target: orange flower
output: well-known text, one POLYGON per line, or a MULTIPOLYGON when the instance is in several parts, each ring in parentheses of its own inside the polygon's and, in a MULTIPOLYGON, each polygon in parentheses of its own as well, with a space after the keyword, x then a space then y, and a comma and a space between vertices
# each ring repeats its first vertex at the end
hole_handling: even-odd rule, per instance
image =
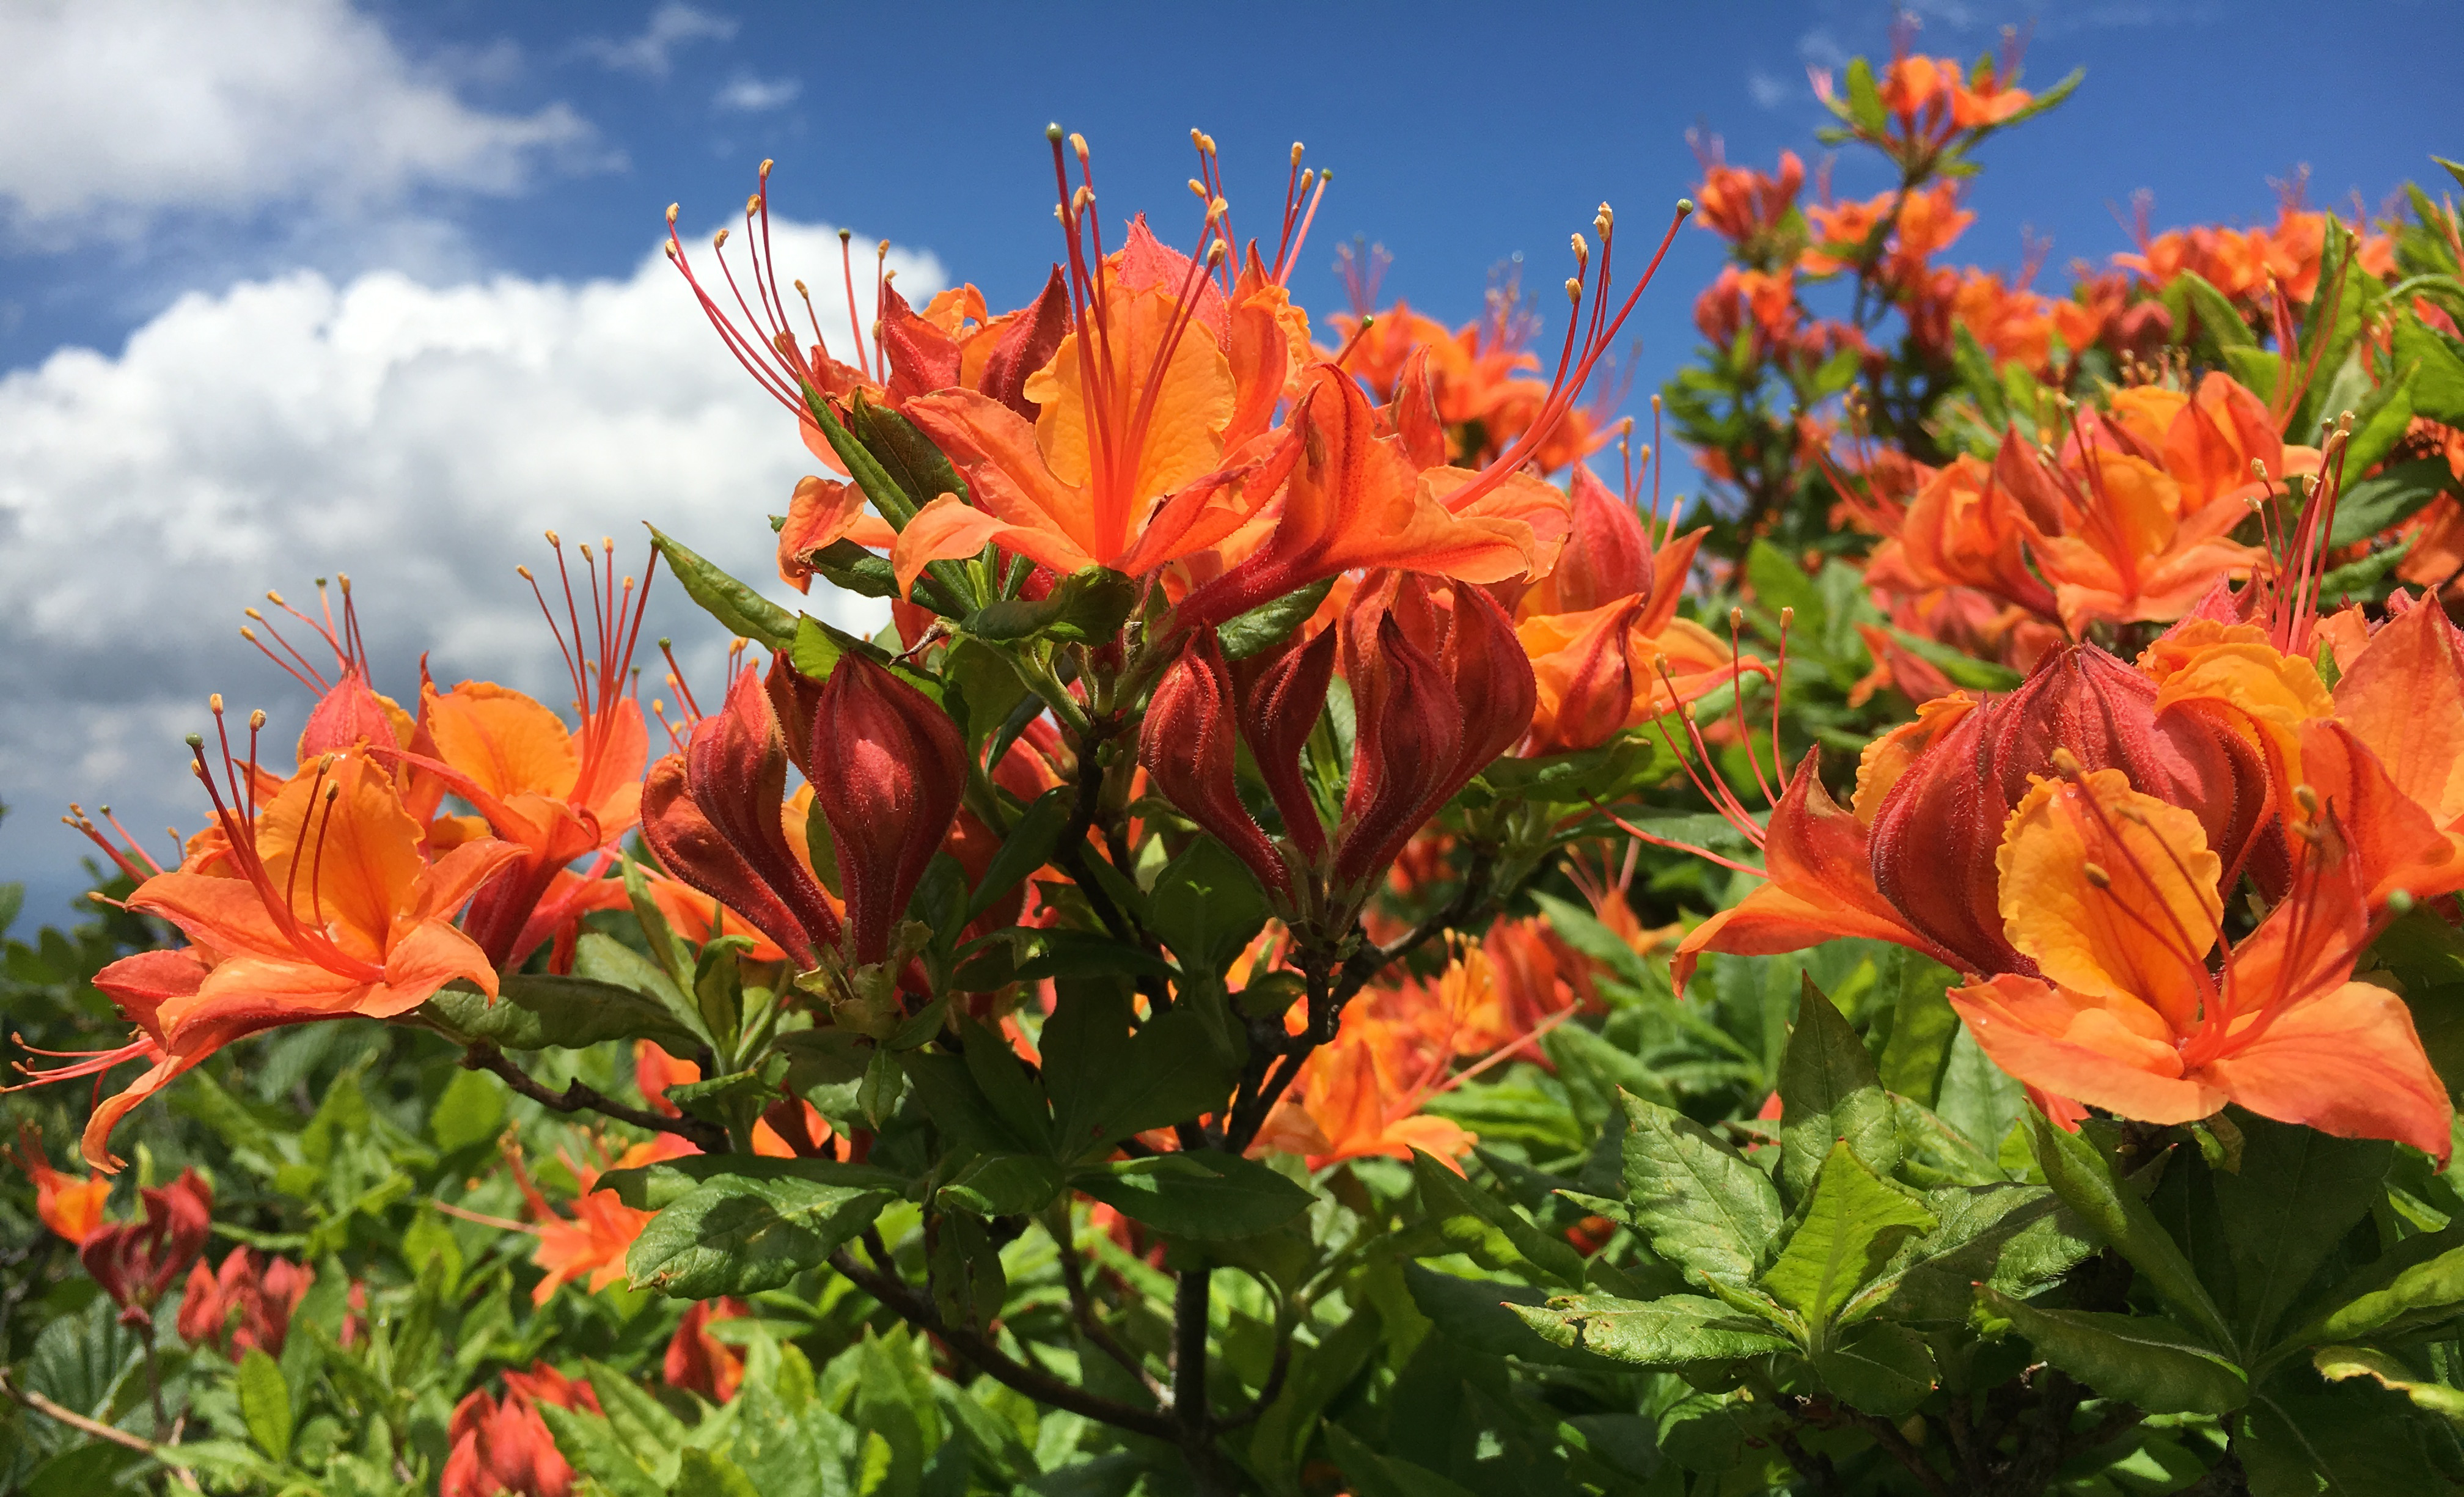
POLYGON ((478 893, 465 928, 499 968, 514 965, 578 912, 543 904, 543 896, 568 863, 619 841, 639 820, 648 731, 630 685, 631 659, 647 601, 648 587, 617 577, 611 543, 580 546, 596 649, 584 655, 580 608, 560 543, 552 532, 575 638, 569 643, 528 567, 519 568, 559 637, 582 722, 570 730, 557 714, 531 697, 491 682, 465 680, 445 693, 424 680, 418 724, 434 753, 392 751, 386 757, 431 772, 477 810, 495 835, 514 845, 520 857, 478 893))
POLYGON ((694 1393, 715 1403, 727 1403, 740 1385, 746 1365, 744 1353, 712 1335, 707 1326, 718 1321, 748 1316, 751 1309, 740 1299, 725 1297, 715 1301, 698 1301, 689 1307, 671 1339, 663 1359, 663 1376, 667 1386, 694 1393))
POLYGON ((140 1032, 129 1045, 35 1076, 38 1082, 96 1074, 129 1059, 149 1061, 152 1068, 96 1109, 82 1149, 91 1165, 107 1173, 120 1167, 106 1146, 110 1131, 129 1110, 228 1043, 274 1026, 344 1017, 392 1018, 417 1006, 449 981, 467 980, 494 996, 495 967, 452 919, 473 892, 521 849, 489 838, 465 843, 432 861, 423 853, 423 827, 403 806, 392 774, 362 753, 328 754, 292 777, 259 809, 253 751, 244 772, 225 752, 222 786, 208 770, 201 739, 191 737, 197 773, 214 801, 220 835, 209 873, 183 869, 150 877, 130 895, 127 908, 161 916, 185 932, 191 947, 125 957, 95 979, 140 1032))
POLYGON ((2080 771, 2075 760, 2060 764, 2062 779, 2039 781, 2014 812, 2001 848, 2001 907, 2012 941, 2035 962, 2042 976, 2008 975, 1955 990, 1951 999, 1987 1054, 2011 1074, 2043 1091, 2155 1123, 2191 1122, 2233 1102, 2263 1115, 2345 1136, 2395 1138, 2445 1159, 2451 1148, 2453 1109, 2399 996, 2351 978, 2353 962, 2374 933, 2335 816, 2307 816, 2293 826, 2299 858, 2292 891, 2237 948, 2221 939, 2223 865, 2190 811, 2132 789, 2121 770, 2080 771), (2208 962, 2222 948, 2221 972, 2208 962))
POLYGON ((107 1178, 98 1177, 81 1180, 51 1167, 42 1146, 40 1132, 32 1122, 20 1122, 14 1156, 36 1187, 36 1214, 46 1227, 73 1245, 80 1245, 106 1224, 105 1209, 112 1183, 107 1178))
POLYGON ((1726 164, 1721 140, 1711 136, 1705 143, 1698 140, 1696 149, 1705 176, 1696 193, 1701 225, 1748 249, 1775 232, 1785 220, 1805 179, 1804 164, 1793 150, 1780 152, 1775 176, 1726 164))
POLYGON ((531 1261, 548 1272, 533 1292, 534 1305, 543 1305, 563 1283, 581 1278, 593 1294, 625 1275, 625 1256, 654 1213, 626 1206, 612 1191, 598 1189, 597 1182, 605 1170, 631 1168, 696 1153, 690 1142, 664 1133, 649 1142, 633 1145, 596 1169, 561 1153, 558 1156, 579 1184, 571 1218, 559 1214, 530 1178, 517 1151, 509 1147, 507 1156, 527 1204, 539 1241, 531 1261))
POLYGON ((286 1341, 291 1318, 314 1282, 314 1270, 306 1266, 243 1246, 232 1250, 216 1273, 200 1261, 190 1269, 176 1326, 182 1338, 192 1346, 211 1346, 225 1351, 235 1363, 253 1347, 279 1358, 286 1341))
POLYGON ((1262 1129, 1252 1149, 1302 1154, 1311 1169, 1356 1157, 1380 1156, 1408 1160, 1416 1148, 1448 1162, 1461 1157, 1477 1143, 1477 1135, 1447 1119, 1420 1114, 1419 1110, 1444 1078, 1444 1058, 1432 1065, 1419 1059, 1409 1032, 1373 1015, 1370 1005, 1357 1000, 1345 1010, 1335 1040, 1313 1050, 1297 1079, 1262 1129))
POLYGON ((449 1425, 450 1454, 440 1479, 440 1497, 571 1497, 575 1473, 560 1452, 537 1407, 543 1402, 597 1414, 603 1411, 590 1384, 567 1378, 542 1361, 535 1361, 530 1372, 506 1372, 506 1394, 501 1404, 483 1389, 473 1390, 455 1407, 449 1425))

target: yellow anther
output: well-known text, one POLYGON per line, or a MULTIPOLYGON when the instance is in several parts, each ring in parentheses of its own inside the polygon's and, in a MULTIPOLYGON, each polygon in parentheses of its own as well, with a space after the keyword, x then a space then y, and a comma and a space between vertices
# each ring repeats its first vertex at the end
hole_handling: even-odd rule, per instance
POLYGON ((2099 890, 2109 889, 2111 882, 2110 876, 2106 870, 2093 862, 2082 864, 2082 874, 2091 886, 2099 890))

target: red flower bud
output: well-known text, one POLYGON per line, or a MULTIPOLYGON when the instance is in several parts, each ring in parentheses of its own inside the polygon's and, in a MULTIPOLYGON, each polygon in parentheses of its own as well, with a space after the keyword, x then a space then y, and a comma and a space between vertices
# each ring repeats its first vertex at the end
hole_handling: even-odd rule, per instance
POLYGON ((877 962, 889 957, 891 931, 955 820, 967 778, 967 758, 958 728, 935 703, 888 669, 852 651, 840 659, 821 691, 812 720, 810 780, 835 842, 856 962, 877 962))
POLYGON ((302 1265, 243 1247, 233 1249, 215 1273, 201 1260, 191 1268, 177 1319, 178 1334, 191 1345, 223 1348, 235 1363, 253 1347, 278 1358, 283 1351, 291 1317, 314 1282, 314 1270, 302 1265))
POLYGON ((1548 612, 1583 612, 1622 598, 1639 596, 1647 602, 1655 583, 1655 557, 1635 509, 1613 492, 1584 465, 1576 465, 1571 485, 1572 524, 1567 542, 1544 585, 1554 595, 1548 612))
POLYGON ((1232 676, 1212 627, 1194 630, 1154 692, 1141 731, 1138 758, 1164 796, 1235 853, 1279 899, 1288 899, 1291 886, 1286 864, 1240 799, 1237 788, 1236 703, 1232 676))
POLYGON ((696 723, 686 752, 660 760, 646 778, 642 800, 643 838, 671 873, 739 914, 804 967, 813 964, 815 947, 836 941, 840 926, 820 885, 786 841, 781 820, 787 751, 762 685, 747 671, 736 680, 721 710, 696 723))
POLYGON ((2066 747, 2086 770, 2121 769, 2137 789, 2196 812, 2210 846, 2224 861, 2226 883, 2235 877, 2269 810, 2268 774, 2261 756, 2233 733, 2187 711, 2155 714, 2156 683, 2095 646, 2081 645, 2056 649, 2013 693, 1970 712, 1925 749, 1876 809, 1868 835, 1875 886, 1913 927, 1978 973, 2035 975, 2035 965, 2005 939, 1996 860, 2006 823, 2035 777, 2051 777, 2053 751, 2066 747))
POLYGON ((193 1170, 185 1170, 169 1186, 143 1190, 143 1221, 106 1226, 92 1234, 80 1247, 80 1258, 90 1275, 121 1309, 121 1322, 133 1326, 147 1324, 152 1308, 198 1259, 208 1241, 212 1201, 212 1189, 193 1170))
POLYGON ((1477 773, 1528 732, 1536 703, 1536 680, 1508 618, 1485 591, 1456 584, 1442 623, 1442 642, 1436 657, 1413 642, 1397 616, 1431 601, 1425 582, 1407 577, 1392 608, 1377 620, 1375 649, 1360 649, 1356 631, 1365 625, 1357 614, 1348 617, 1350 670, 1357 725, 1353 762, 1334 860, 1334 885, 1345 891, 1363 891, 1378 878, 1413 834, 1477 773))
POLYGON ((1540 725, 1529 752, 1537 756, 1593 748, 1623 729, 1634 705, 1635 686, 1629 641, 1648 599, 1637 594, 1620 606, 1603 608, 1589 629, 1567 649, 1553 653, 1547 664, 1552 672, 1562 671, 1565 678, 1554 684, 1555 712, 1540 725))
POLYGON ((1334 664, 1338 633, 1330 627, 1305 645, 1287 648, 1265 664, 1244 692, 1239 725, 1285 825, 1285 833, 1312 868, 1323 861, 1327 848, 1325 830, 1301 768, 1301 755, 1322 714, 1334 664))

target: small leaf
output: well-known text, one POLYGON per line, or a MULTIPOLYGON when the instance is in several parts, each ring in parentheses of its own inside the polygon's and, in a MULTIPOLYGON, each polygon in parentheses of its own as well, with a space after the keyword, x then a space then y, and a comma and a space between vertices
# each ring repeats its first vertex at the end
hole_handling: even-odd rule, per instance
POLYGON ((1099 566, 1090 566, 1062 579, 1043 600, 1006 599, 990 602, 961 623, 962 631, 983 640, 1003 643, 1040 638, 1059 643, 1099 644, 1116 637, 1138 598, 1137 584, 1127 577, 1099 566))
POLYGON ((1839 1139, 1875 1176, 1893 1176, 1899 1165, 1898 1122, 1872 1058, 1855 1030, 1807 974, 1801 976, 1798 1018, 1782 1055, 1777 1089, 1782 1103, 1780 1184, 1791 1199, 1801 1198, 1839 1139))
POLYGON ((1258 653, 1282 641, 1315 612, 1334 583, 1331 578, 1270 601, 1224 622, 1218 629, 1219 643, 1227 660, 1240 660, 1258 653))
POLYGON ((1762 1288, 1805 1318, 1820 1346, 1828 1324, 1858 1289, 1876 1276, 1906 1238, 1934 1228, 1937 1219, 1916 1202, 1881 1181, 1843 1139, 1834 1145, 1813 1184, 1809 1206, 1781 1253, 1759 1282, 1762 1288))
POLYGON ((494 1077, 480 1070, 458 1070, 440 1096, 429 1121, 429 1130, 440 1152, 450 1154, 466 1146, 494 1139, 502 1129, 507 1112, 503 1086, 494 1077))
POLYGON ((2464 1305, 2464 1223, 2454 1223, 2441 1232, 2408 1238, 2328 1292, 2324 1300, 2330 1307, 2285 1339, 2288 1347, 2393 1335, 2453 1317, 2464 1305))
POLYGON ((1149 894, 1155 930, 1186 971, 1223 973, 1257 935, 1270 913, 1265 894, 1248 867, 1212 836, 1200 834, 1160 870, 1149 894))
POLYGON ((237 1368, 238 1397, 243 1419, 253 1440, 276 1462, 288 1462, 293 1438, 294 1413, 290 1393, 278 1364, 260 1348, 250 1347, 237 1368))
POLYGON ((1896 1420, 1913 1413, 1940 1381, 1935 1363, 1924 1336, 1903 1326, 1879 1321, 1859 1328, 1836 1344, 1815 1353, 1810 1359, 1815 1373, 1835 1396, 1862 1412, 1896 1420))
POLYGON ((1949 1327, 1965 1322, 1973 1305, 1976 1286, 1983 1284, 2022 1298, 2042 1290, 2095 1250, 2051 1191, 2036 1185, 2000 1184, 1974 1188, 1942 1188, 1929 1193, 1925 1201, 1938 1220, 1933 1229, 1904 1245, 1881 1274, 1857 1292, 1838 1314, 1837 1323, 1849 1326, 1886 1309, 1893 1320, 1913 1325, 1949 1327))
POLYGON ((1193 1003, 1184 1003, 1144 1024, 1121 1050, 1118 1069, 1099 1079, 1092 1092, 1072 1111, 1079 1135, 1060 1138, 1058 1146, 1064 1157, 1081 1156, 1131 1134, 1189 1120, 1221 1110, 1238 1081, 1243 1056, 1225 1053, 1217 1044, 1206 1019, 1193 1003))
POLYGON ((1066 1184, 1065 1173, 1058 1163, 1045 1156, 1017 1154, 981 1155, 939 1191, 965 1209, 987 1218, 1032 1215, 1050 1203, 1066 1184))
POLYGON ((1771 1252, 1784 1219, 1778 1197, 1769 1178, 1697 1123, 1671 1109, 1628 1095, 1624 1099, 1629 1124, 1622 1145, 1627 1221, 1645 1236, 1657 1257, 1690 1273, 1706 1274, 1737 1286, 1751 1282, 1771 1252))
POLYGON ((1544 1309, 1549 1296, 1546 1291, 1511 1282, 1467 1279, 1441 1273, 1413 1262, 1404 1262, 1400 1266, 1415 1306, 1444 1334, 1468 1350, 1550 1365, 1599 1367, 1602 1359, 1587 1353, 1567 1350, 1545 1339, 1517 1313, 1517 1309, 1544 1309))
POLYGON ((459 983, 440 989, 423 1007, 422 1016, 451 1035, 514 1050, 533 1050, 549 1047, 581 1049, 612 1041, 650 1038, 671 1050, 690 1051, 698 1042, 692 1032, 676 1022, 664 1002, 633 990, 583 978, 512 973, 500 979, 500 993, 494 1002, 477 990, 459 983))
POLYGON ((970 922, 982 915, 1013 889, 1051 861, 1061 834, 1069 822, 1074 790, 1064 785, 1043 793, 1023 812, 994 855, 966 907, 966 917, 970 922))
POLYGON ((1585 1266, 1581 1256, 1563 1238, 1545 1232, 1517 1214, 1512 1206, 1475 1185, 1432 1156, 1415 1148, 1411 1163, 1423 1208, 1449 1250, 1464 1252, 1484 1267, 1574 1287, 1584 1284, 1585 1266))
POLYGON ((2008 1320, 2050 1362, 2102 1396, 2135 1405, 2152 1414, 2189 1413, 2215 1416, 2242 1406, 2249 1398, 2248 1379, 2240 1368, 2211 1351, 2176 1323, 2158 1317, 2041 1309, 1988 1288, 1981 1295, 1995 1313, 2008 1320))
POLYGON ((733 634, 757 642, 774 651, 787 649, 797 633, 797 616, 761 597, 754 588, 739 581, 671 537, 650 526, 653 543, 690 597, 733 634))
POLYGON ((2216 1349, 2234 1345, 2232 1330, 2180 1248, 2138 1195, 2121 1182, 2109 1162, 2088 1138, 2060 1130, 2032 1106, 2026 1116, 2037 1161, 2049 1184, 2092 1233, 2132 1264, 2169 1303, 2189 1315, 2216 1349))
POLYGON ((1315 1199, 1310 1192, 1259 1161, 1210 1153, 1183 1152, 1118 1161, 1072 1174, 1070 1185, 1096 1200, 1168 1235, 1198 1240, 1226 1240, 1254 1236, 1281 1225, 1308 1208, 1315 1199))
POLYGON ((2331 1382, 2365 1377, 2408 1398, 2413 1405, 2464 1427, 2464 1392, 2418 1374, 2386 1352, 2355 1346, 2330 1346, 2318 1349, 2312 1363, 2321 1376, 2331 1382))
POLYGON ((679 1298, 698 1300, 779 1288, 803 1270, 816 1266, 870 1222, 892 1195, 885 1190, 822 1182, 808 1178, 723 1175, 709 1179, 654 1216, 629 1249, 626 1262, 631 1283, 679 1298))
POLYGON ((678 1476, 671 1491, 695 1497, 762 1497, 761 1491, 746 1474, 725 1456, 708 1450, 688 1446, 681 1451, 678 1476))
POLYGON ((1511 1306, 1514 1312, 1551 1344, 1637 1365, 1667 1367, 1752 1356, 1792 1349, 1789 1341, 1763 1325, 1737 1315, 1718 1300, 1689 1295, 1672 1295, 1645 1302, 1603 1296, 1576 1295, 1553 1298, 1544 1307, 1511 1306))
POLYGON ((2244 1345, 2264 1346, 2296 1297, 2349 1231, 2383 1197, 2383 1182, 2395 1151, 2384 1140, 2340 1138, 2307 1127, 2244 1113, 2235 1118, 2245 1139, 2238 1172, 2211 1172, 2222 1236, 2229 1249, 2244 1345))

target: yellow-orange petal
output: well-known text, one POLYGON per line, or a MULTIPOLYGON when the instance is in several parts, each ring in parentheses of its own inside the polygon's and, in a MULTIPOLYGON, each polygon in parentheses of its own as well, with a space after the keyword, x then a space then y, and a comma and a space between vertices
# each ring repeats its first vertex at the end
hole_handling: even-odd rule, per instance
POLYGON ((2189 1122, 2213 1113, 2227 1099, 2220 1089, 2196 1077, 2186 1077, 2160 1015, 2125 996, 2099 998, 2057 987, 2035 978, 2008 975, 1952 990, 1949 1000, 1987 1056, 2013 1077, 2041 1091, 2105 1109, 2123 1116, 2157 1123, 2189 1122))

